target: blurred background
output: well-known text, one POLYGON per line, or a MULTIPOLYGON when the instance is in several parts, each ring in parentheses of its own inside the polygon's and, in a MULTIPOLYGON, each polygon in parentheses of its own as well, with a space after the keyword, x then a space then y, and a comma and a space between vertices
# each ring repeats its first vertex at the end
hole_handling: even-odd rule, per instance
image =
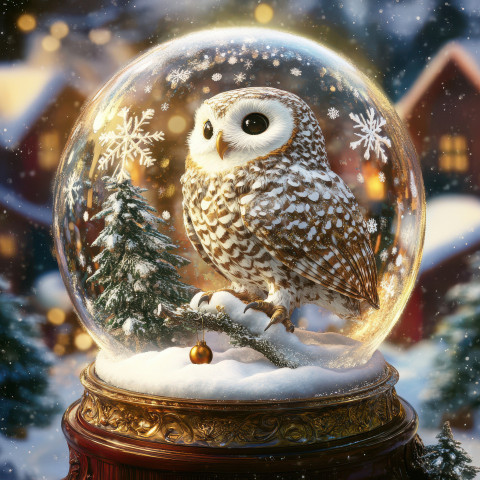
POLYGON ((304 0, 288 1, 178 0, 118 0, 102 1, 48 0, 4 1, 0 7, 0 379, 0 479, 58 479, 67 473, 68 452, 59 426, 64 409, 83 392, 77 374, 95 355, 94 343, 78 323, 58 272, 51 234, 52 184, 63 147, 83 104, 124 64, 149 47, 193 31, 221 26, 265 26, 303 35, 341 52, 384 89, 409 129, 421 161, 427 197, 427 230, 424 256, 417 285, 403 316, 382 349, 386 359, 400 371, 399 393, 414 405, 421 419, 421 436, 426 443, 433 443, 442 421, 450 420, 457 438, 480 466, 480 253, 480 142, 475 141, 480 129, 480 6, 478 0, 304 0))

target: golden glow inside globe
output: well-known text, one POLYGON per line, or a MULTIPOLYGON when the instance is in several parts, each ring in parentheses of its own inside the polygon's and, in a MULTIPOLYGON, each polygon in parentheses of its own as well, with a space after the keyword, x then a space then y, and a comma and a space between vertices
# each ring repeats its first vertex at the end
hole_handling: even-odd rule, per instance
MULTIPOLYGON (((233 28, 194 33, 151 49, 116 74, 85 107, 66 145, 56 179, 54 233, 61 272, 82 322, 103 350, 129 355, 174 347, 185 348, 187 353, 196 341, 195 331, 202 328, 197 323, 187 334, 179 334, 178 325, 169 329, 165 321, 177 307, 187 303, 196 292, 228 288, 230 283, 220 272, 216 259, 205 262, 193 246, 185 224, 181 181, 189 151, 188 136, 193 129, 196 114, 203 102, 223 92, 256 87, 280 90, 285 98, 292 93, 312 111, 323 135, 323 146, 328 168, 353 195, 357 220, 363 225, 362 246, 358 249, 366 257, 356 274, 363 289, 376 272, 376 284, 368 288, 378 293, 378 309, 365 300, 351 299, 354 291, 335 279, 318 284, 332 300, 321 305, 305 301, 291 314, 296 336, 306 346, 323 342, 322 338, 345 338, 349 348, 336 355, 333 347, 328 363, 331 367, 366 363, 397 321, 413 287, 419 265, 424 231, 424 197, 421 174, 416 155, 406 130, 388 99, 374 84, 339 54, 307 39, 267 29, 233 28), (116 189, 108 185, 113 180, 130 182, 132 187, 142 187, 145 205, 155 208, 160 221, 154 226, 164 240, 157 240, 158 257, 163 263, 161 273, 149 271, 152 252, 147 249, 145 216, 136 218, 130 232, 145 240, 125 242, 123 227, 114 223, 130 221, 120 217, 120 209, 134 216, 134 206, 113 196, 116 189), (359 315, 339 315, 338 302, 359 302, 359 315), (164 275, 165 287, 158 292, 158 302, 145 294, 156 292, 157 275, 164 275), (120 289, 124 281, 129 294, 120 289), (178 262, 167 255, 178 255, 178 262)), ((311 252, 300 242, 293 261, 286 262, 294 268, 311 252)), ((204 174, 188 179, 193 190, 206 189, 204 174)), ((246 204, 255 180, 231 201, 246 204)), ((280 241, 270 249, 280 262, 286 255, 280 241)), ((297 160, 305 150, 291 156, 292 167, 285 170, 285 186, 297 160)), ((314 206, 309 217, 320 228, 326 228, 314 206)), ((275 214, 275 218, 288 218, 288 199, 282 198, 285 209, 275 214)), ((315 250, 323 239, 312 237, 308 248, 315 250)), ((312 166, 318 159, 316 147, 310 147, 312 166)), ((257 335, 266 335, 274 345, 276 336, 262 330, 257 335)), ((295 135, 316 135, 315 131, 297 131, 295 135)), ((267 297, 270 287, 265 279, 263 295, 267 297)), ((267 20, 269 12, 262 10, 257 13, 267 20)), ((274 333, 285 327, 281 324, 272 327, 274 333)), ((213 346, 213 359, 221 348, 213 346)), ((254 235, 263 227, 260 219, 254 235)), ((327 228, 345 228, 338 223, 327 228)), ((253 268, 247 257, 245 268, 253 268)), ((287 229, 287 223, 280 223, 280 229, 287 229)), ((234 317, 241 322, 242 311, 234 317)), ((339 257, 339 268, 346 266, 339 257)))

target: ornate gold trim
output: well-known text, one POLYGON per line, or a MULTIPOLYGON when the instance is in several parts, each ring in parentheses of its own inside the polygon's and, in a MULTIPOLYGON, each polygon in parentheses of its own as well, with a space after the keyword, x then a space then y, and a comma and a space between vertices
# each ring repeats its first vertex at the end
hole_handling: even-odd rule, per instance
POLYGON ((398 379, 398 372, 386 363, 386 375, 375 383, 356 390, 349 394, 289 401, 221 401, 166 398, 135 393, 108 385, 97 377, 93 363, 82 372, 80 377, 85 389, 79 410, 79 419, 96 428, 112 433, 136 439, 145 439, 166 444, 179 444, 191 446, 242 448, 264 448, 312 445, 366 433, 395 421, 401 421, 406 414, 397 397, 394 386, 398 379))

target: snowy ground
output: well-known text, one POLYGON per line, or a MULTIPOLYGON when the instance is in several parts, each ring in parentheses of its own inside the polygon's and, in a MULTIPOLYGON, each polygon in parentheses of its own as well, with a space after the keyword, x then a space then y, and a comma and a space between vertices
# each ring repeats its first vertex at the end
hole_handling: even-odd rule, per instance
MULTIPOLYGON (((44 429, 30 429, 27 439, 23 440, 13 440, 0 437, 0 480, 15 479, 23 479, 27 473, 34 480, 59 480, 67 473, 68 465, 68 452, 60 426, 61 413, 53 421, 51 427, 44 429), (2 472, 2 468, 6 463, 13 464, 14 471, 9 475, 2 472)), ((400 371, 400 380, 397 386, 398 393, 412 404, 422 419, 421 394, 427 381, 435 350, 431 342, 423 342, 407 351, 388 345, 384 345, 381 350, 387 361, 394 365, 400 371)), ((76 399, 80 397, 82 390, 78 377, 81 370, 92 359, 82 355, 78 355, 60 360, 53 370, 52 378, 54 389, 62 400, 64 409, 76 399)), ((475 430, 466 432, 454 431, 455 437, 462 442, 463 446, 473 458, 474 464, 480 466, 480 426, 476 426, 475 430)), ((439 429, 425 428, 420 427, 420 435, 426 444, 435 443, 435 437, 439 429)))

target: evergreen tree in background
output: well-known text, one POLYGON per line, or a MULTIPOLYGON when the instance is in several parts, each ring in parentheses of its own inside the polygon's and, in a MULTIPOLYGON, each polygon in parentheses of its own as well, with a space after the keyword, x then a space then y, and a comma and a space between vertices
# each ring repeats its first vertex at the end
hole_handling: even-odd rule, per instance
POLYGON ((51 364, 48 351, 39 341, 38 323, 36 317, 25 310, 25 300, 9 293, 9 284, 0 276, 0 432, 7 436, 23 436, 27 426, 44 426, 48 424, 52 416, 57 410, 55 399, 48 391, 48 369, 51 364))
POLYGON ((177 269, 189 263, 186 259, 171 252, 177 247, 170 238, 157 230, 158 225, 165 225, 166 221, 154 215, 155 209, 149 205, 141 193, 146 190, 133 186, 130 179, 119 182, 111 177, 105 177, 107 191, 111 192, 103 204, 103 208, 92 220, 104 219, 105 226, 92 245, 103 249, 93 260, 99 264, 99 269, 87 280, 103 287, 103 291, 95 300, 95 307, 107 315, 106 322, 107 328, 116 334, 122 334, 141 340, 152 340, 167 341, 174 333, 171 328, 164 326, 164 319, 168 316, 179 306, 189 301, 192 295, 192 287, 181 282, 177 269))
POLYGON ((477 472, 480 472, 479 468, 469 465, 472 461, 470 457, 461 446, 460 442, 455 440, 450 427, 449 422, 445 422, 441 431, 437 436, 439 442, 435 445, 427 446, 423 455, 424 467, 429 479, 434 480, 470 480, 475 478, 477 472))
POLYGON ((480 407, 480 387, 479 383, 480 375, 480 253, 478 252, 470 259, 470 266, 472 277, 469 283, 456 285, 447 294, 446 298, 456 303, 455 311, 443 318, 439 325, 436 337, 441 343, 441 353, 437 356, 432 379, 428 393, 427 409, 454 414, 460 410, 466 410, 480 407))

